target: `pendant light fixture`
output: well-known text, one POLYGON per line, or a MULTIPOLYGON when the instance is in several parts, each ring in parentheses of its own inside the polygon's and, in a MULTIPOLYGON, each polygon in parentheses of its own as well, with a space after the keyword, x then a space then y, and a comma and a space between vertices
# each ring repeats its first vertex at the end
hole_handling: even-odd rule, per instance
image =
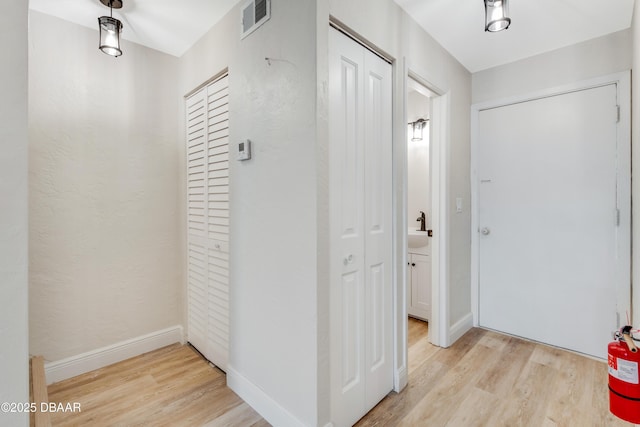
POLYGON ((484 0, 485 8, 485 31, 490 32, 495 32, 504 30, 508 28, 512 20, 508 16, 509 12, 508 7, 508 0, 484 0))
POLYGON ((425 120, 421 118, 416 121, 408 124, 411 125, 411 141, 422 141, 423 139, 423 130, 428 120, 429 119, 425 120))
POLYGON ((122 0, 100 0, 102 4, 110 8, 110 16, 102 16, 98 18, 100 38, 99 49, 106 54, 116 57, 122 55, 122 51, 120 47, 120 34, 123 27, 121 21, 113 17, 113 8, 120 9, 123 5, 122 0))

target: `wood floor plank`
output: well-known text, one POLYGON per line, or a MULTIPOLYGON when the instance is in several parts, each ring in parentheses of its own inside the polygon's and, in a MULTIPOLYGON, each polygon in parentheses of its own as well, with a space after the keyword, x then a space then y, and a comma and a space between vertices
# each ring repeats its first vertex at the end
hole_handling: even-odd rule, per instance
POLYGON ((476 384, 476 386, 501 398, 506 398, 513 392, 514 380, 522 371, 530 356, 535 347, 534 343, 515 338, 510 337, 502 350, 496 354, 496 358, 501 362, 488 367, 484 367, 483 372, 476 384))
POLYGON ((424 321, 410 317, 408 319, 408 347, 410 347, 420 340, 427 337, 428 333, 428 323, 424 321))
MULTIPOLYGON (((412 427, 418 425, 425 425, 444 426, 458 409, 463 399, 474 386, 478 376, 482 373, 481 366, 495 363, 495 354, 491 348, 478 344, 473 346, 466 352, 458 355, 459 363, 454 365, 434 388, 428 393, 423 398, 400 422, 400 426, 412 427)), ((434 355, 431 360, 435 359, 434 355)))
POLYGON ((216 418, 208 423, 203 426, 205 427, 223 427, 246 426, 252 425, 260 421, 262 418, 245 403, 241 403, 241 404, 228 411, 221 416, 216 418))
MULTIPOLYGON (((409 378, 407 387, 400 393, 391 393, 358 422, 356 426, 435 426, 466 427, 470 426, 593 427, 617 427, 632 426, 609 413, 606 363, 559 349, 486 330, 474 328, 448 349, 433 346, 427 342, 428 323, 409 318, 408 331, 409 378)), ((52 426, 149 426, 266 427, 270 425, 227 387, 224 373, 211 365, 189 346, 173 345, 49 386, 49 402, 81 402, 82 413, 52 413, 52 426)))
POLYGON ((537 426, 541 425, 545 417, 545 413, 549 398, 549 387, 554 381, 556 370, 546 365, 531 362, 526 364, 522 373, 515 381, 512 394, 501 402, 500 410, 495 411, 489 422, 493 425, 498 426, 537 426))
POLYGON ((248 425, 265 426, 265 421, 226 386, 226 378, 220 370, 212 366, 189 346, 173 345, 49 386, 50 402, 79 402, 83 411, 79 413, 53 413, 52 425, 57 426, 189 426, 200 426, 212 421, 230 411, 235 410, 238 418, 250 420, 250 424, 235 424, 244 426, 248 425), (235 409, 242 404, 243 410, 235 409))
POLYGON ((590 408, 592 404, 593 392, 593 382, 584 382, 582 376, 587 372, 591 372, 590 367, 595 361, 569 352, 563 352, 554 359, 557 378, 550 390, 550 401, 546 412, 546 416, 551 425, 559 426, 580 425, 590 422, 591 417, 589 413, 579 408, 590 408))
POLYGON ((499 398, 493 394, 475 387, 471 387, 458 408, 452 415, 446 425, 450 427, 458 427, 462 426, 469 427, 481 427, 490 425, 488 422, 492 415, 495 407, 499 404, 499 398))

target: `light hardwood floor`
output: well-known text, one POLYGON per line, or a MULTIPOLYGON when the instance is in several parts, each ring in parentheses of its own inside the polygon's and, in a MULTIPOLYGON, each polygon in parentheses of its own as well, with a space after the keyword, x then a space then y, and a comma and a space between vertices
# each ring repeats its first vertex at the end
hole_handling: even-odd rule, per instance
POLYGON ((270 426, 258 414, 227 387, 224 373, 208 364, 206 360, 191 347, 175 344, 74 378, 50 385, 48 391, 50 402, 70 403, 77 402, 81 404, 81 413, 52 413, 52 426, 183 426, 188 427, 205 425, 209 427, 232 426, 252 426, 257 427, 270 426))
MULTIPOLYGON (((447 350, 430 345, 426 339, 427 323, 409 319, 409 385, 399 394, 391 393, 356 425, 360 426, 425 426, 429 427, 514 426, 551 427, 632 426, 612 416, 608 410, 607 368, 605 363, 565 351, 480 329, 473 329, 447 350)), ((52 413, 52 426, 251 426, 260 427, 269 425, 225 385, 224 373, 210 366, 197 352, 187 346, 173 345, 90 373, 49 386, 49 401, 54 402, 81 402, 82 413, 52 413)))
POLYGON ((409 318, 409 385, 399 394, 391 393, 359 422, 356 426, 433 426, 468 427, 477 426, 586 427, 590 426, 609 427, 633 425, 611 415, 608 408, 607 363, 562 350, 485 330, 474 328, 447 350, 432 346, 422 337, 412 339, 411 335, 425 333, 427 324, 409 318))

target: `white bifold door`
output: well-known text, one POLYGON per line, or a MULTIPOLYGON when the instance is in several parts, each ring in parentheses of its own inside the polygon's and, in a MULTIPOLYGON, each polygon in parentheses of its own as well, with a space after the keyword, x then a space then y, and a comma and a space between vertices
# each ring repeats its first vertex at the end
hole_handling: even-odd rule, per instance
POLYGON ((222 370, 226 370, 228 359, 229 324, 229 175, 228 130, 229 126, 228 93, 228 76, 224 76, 201 89, 186 99, 187 200, 188 206, 187 221, 188 233, 188 279, 187 304, 188 316, 187 333, 188 341, 208 359, 222 370))
POLYGON ((337 426, 351 426, 381 400, 393 388, 392 301, 392 206, 391 65, 361 45, 332 29, 330 33, 330 127, 330 238, 331 394, 332 422, 337 426))
POLYGON ((630 223, 629 167, 630 149, 626 138, 616 138, 619 131, 616 83, 566 93, 480 111, 478 117, 479 325, 598 357, 605 357, 612 331, 619 327, 629 303, 630 223))

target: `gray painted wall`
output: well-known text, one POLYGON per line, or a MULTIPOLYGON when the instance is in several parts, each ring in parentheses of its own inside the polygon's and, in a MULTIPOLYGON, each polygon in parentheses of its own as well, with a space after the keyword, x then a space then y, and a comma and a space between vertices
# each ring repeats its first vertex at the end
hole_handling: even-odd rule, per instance
POLYGON ((536 91, 631 69, 631 61, 632 33, 629 29, 549 52, 508 64, 474 73, 472 77, 473 81, 473 90, 472 103, 478 103, 536 91))
POLYGON ((271 0, 272 18, 247 38, 240 40, 239 7, 235 8, 180 59, 180 93, 184 95, 225 68, 229 67, 230 101, 230 149, 233 154, 242 139, 252 140, 252 160, 239 163, 232 153, 230 163, 230 356, 228 374, 229 383, 244 398, 255 404, 248 391, 255 387, 263 399, 268 395, 288 421, 271 420, 273 424, 296 423, 315 426, 317 418, 317 318, 316 293, 319 285, 317 278, 316 184, 317 180, 315 122, 316 65, 315 60, 315 0, 271 0), (265 57, 272 58, 270 65, 265 57))
MULTIPOLYGON (((3 1, 3 11, 0 15, 0 39, 9 41, 4 48, 2 66, 0 70, 0 164, 0 340, 0 402, 29 402, 29 367, 27 306, 28 294, 28 200, 27 131, 27 76, 28 62, 27 11, 28 3, 22 0, 3 1)), ((0 425, 27 426, 29 422, 29 413, 0 413, 0 425)))
MULTIPOLYGON (((632 115, 631 119, 632 135, 632 200, 640 200, 640 182, 637 178, 633 179, 633 171, 634 165, 640 165, 640 149, 638 149, 640 142, 640 76, 637 71, 640 70, 640 7, 636 1, 634 8, 634 12, 632 24, 632 46, 631 50, 632 64, 632 115)), ((632 283, 634 283, 634 292, 632 292, 632 306, 633 314, 632 321, 635 327, 640 323, 640 251, 634 247, 634 242, 640 242, 640 208, 632 209, 632 283)))
POLYGON ((33 354, 43 355, 47 361, 56 361, 177 325, 182 323, 182 268, 179 231, 184 227, 180 220, 178 139, 177 58, 128 42, 123 43, 124 55, 116 59, 101 53, 97 47, 97 31, 37 12, 30 11, 29 129, 30 349, 33 354))

